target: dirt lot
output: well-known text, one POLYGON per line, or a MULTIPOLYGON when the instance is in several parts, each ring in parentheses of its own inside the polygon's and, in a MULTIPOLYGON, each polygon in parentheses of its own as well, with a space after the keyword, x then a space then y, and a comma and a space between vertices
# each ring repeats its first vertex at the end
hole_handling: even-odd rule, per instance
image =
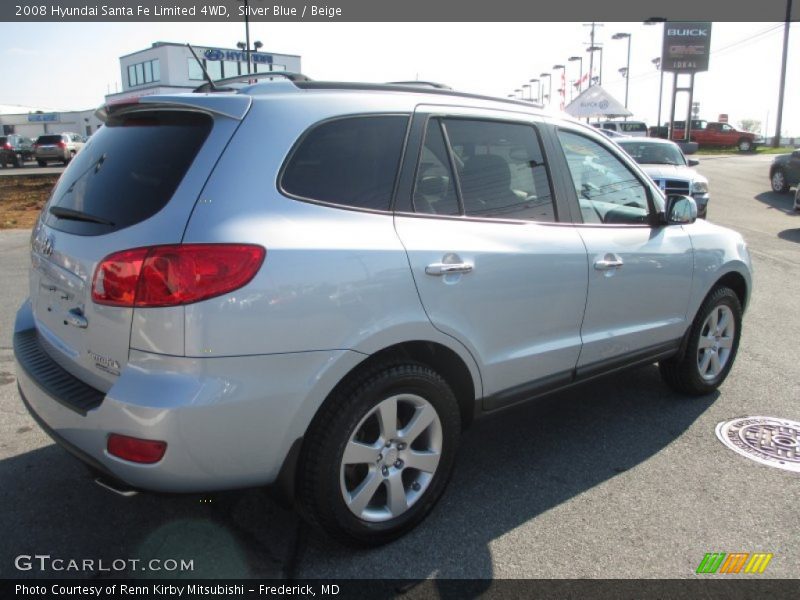
POLYGON ((30 229, 33 225, 59 176, 55 175, 21 175, 0 178, 0 229, 30 229))

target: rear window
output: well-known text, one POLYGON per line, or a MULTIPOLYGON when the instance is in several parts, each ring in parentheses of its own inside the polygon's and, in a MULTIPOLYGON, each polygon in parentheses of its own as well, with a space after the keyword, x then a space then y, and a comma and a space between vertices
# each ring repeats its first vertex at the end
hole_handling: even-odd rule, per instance
POLYGON ((0 137, 0 146, 5 144, 6 142, 7 144, 8 139, 7 137, 0 137))
POLYGON ((326 202, 362 209, 388 210, 399 165, 408 119, 406 115, 348 117, 322 123, 314 128, 302 138, 286 165, 281 180, 281 189, 286 193, 300 198, 326 202))
POLYGON ((57 144, 62 141, 62 135, 43 135, 38 138, 38 144, 57 144))
POLYGON ((209 133, 213 123, 209 116, 197 113, 170 111, 154 111, 111 120, 94 135, 91 140, 75 158, 56 186, 48 206, 47 225, 59 230, 80 235, 100 235, 128 227, 151 217, 168 203, 209 133))
POLYGON ((619 124, 620 130, 624 132, 630 133, 635 132, 646 132, 648 127, 642 122, 624 122, 619 124))

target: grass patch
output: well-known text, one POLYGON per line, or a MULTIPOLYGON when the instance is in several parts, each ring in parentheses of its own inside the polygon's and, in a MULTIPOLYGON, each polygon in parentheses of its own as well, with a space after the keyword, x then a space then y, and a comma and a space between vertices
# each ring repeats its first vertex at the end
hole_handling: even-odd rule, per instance
POLYGON ((794 151, 796 148, 789 146, 783 146, 778 148, 774 148, 770 146, 758 146, 754 152, 750 152, 744 153, 733 147, 727 147, 723 148, 715 147, 701 147, 693 154, 698 155, 716 155, 720 154, 743 155, 761 155, 788 154, 794 151))

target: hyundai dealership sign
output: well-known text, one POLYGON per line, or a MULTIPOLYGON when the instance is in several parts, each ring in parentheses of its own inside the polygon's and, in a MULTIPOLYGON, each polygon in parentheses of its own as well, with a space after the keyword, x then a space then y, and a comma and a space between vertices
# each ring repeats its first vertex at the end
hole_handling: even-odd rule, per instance
MULTIPOLYGON (((203 56, 206 60, 217 61, 246 61, 247 57, 245 51, 226 50, 214 48, 210 48, 203 51, 203 56)), ((250 51, 250 61, 254 63, 273 64, 273 56, 269 54, 254 52, 250 51)))
POLYGON ((664 71, 669 72, 692 73, 708 70, 711 34, 711 22, 665 22, 661 66, 664 71))

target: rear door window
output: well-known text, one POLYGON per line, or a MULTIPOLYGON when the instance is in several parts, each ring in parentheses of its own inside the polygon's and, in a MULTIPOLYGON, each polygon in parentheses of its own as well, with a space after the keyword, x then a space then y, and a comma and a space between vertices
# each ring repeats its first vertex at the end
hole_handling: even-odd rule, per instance
MULTIPOLYGON (((53 191, 46 218, 47 225, 59 230, 80 235, 100 235, 125 228, 145 220, 154 215, 168 203, 212 128, 212 119, 206 114, 172 111, 152 111, 111 120, 94 135, 90 144, 77 154, 53 191)), ((43 138, 53 137, 60 142, 60 136, 41 136, 38 143, 43 144, 43 138)))
POLYGON ((284 168, 280 183, 283 193, 302 199, 325 202, 356 208, 378 210, 389 210, 409 119, 407 115, 379 115, 342 118, 320 124, 311 129, 299 142, 284 168))

